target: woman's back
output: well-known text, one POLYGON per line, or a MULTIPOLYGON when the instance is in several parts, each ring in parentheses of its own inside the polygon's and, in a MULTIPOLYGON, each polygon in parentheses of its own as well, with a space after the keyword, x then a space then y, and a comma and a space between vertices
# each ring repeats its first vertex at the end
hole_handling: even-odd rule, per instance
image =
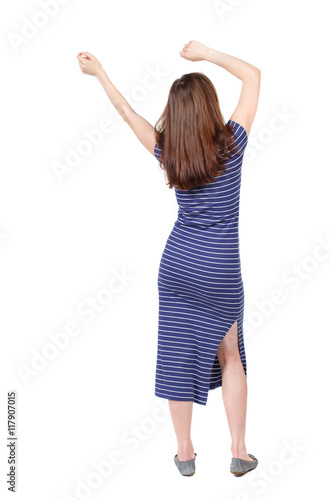
MULTIPOLYGON (((156 396, 180 400, 191 400, 206 406, 209 389, 213 389, 222 385, 222 375, 217 353, 219 344, 231 326, 237 321, 239 348, 243 367, 246 375, 246 363, 243 334, 244 293, 239 250, 239 208, 242 162, 248 139, 246 131, 239 123, 229 120, 233 124, 236 143, 240 152, 226 160, 226 170, 213 181, 205 185, 187 190, 180 190, 175 186, 176 197, 179 206, 178 217, 168 238, 161 258, 158 277, 159 301, 159 326, 155 392, 156 396)), ((155 145, 155 154, 158 160, 162 151, 155 145)))
MULTIPOLYGON (((229 219, 234 215, 238 215, 239 209, 240 186, 241 182, 241 170, 244 153, 248 140, 247 134, 244 128, 236 122, 229 120, 229 124, 233 126, 237 145, 241 154, 236 154, 231 158, 226 161, 227 170, 217 177, 214 181, 209 184, 187 190, 181 190, 174 186, 177 202, 179 207, 177 225, 184 225, 203 228, 212 226, 216 224, 226 224, 229 219)), ((155 150, 155 156, 159 161, 161 152, 156 143, 155 150)))

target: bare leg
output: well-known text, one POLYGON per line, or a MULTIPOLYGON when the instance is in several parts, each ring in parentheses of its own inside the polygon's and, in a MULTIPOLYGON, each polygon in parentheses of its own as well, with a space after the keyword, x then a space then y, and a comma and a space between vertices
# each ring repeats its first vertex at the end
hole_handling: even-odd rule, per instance
POLYGON ((193 402, 168 400, 173 424, 177 440, 178 450, 177 452, 179 461, 184 461, 193 459, 195 456, 194 450, 190 435, 191 429, 193 402))
POLYGON ((222 372, 222 396, 232 440, 231 450, 233 458, 239 458, 245 460, 252 460, 247 454, 245 442, 246 413, 247 409, 247 384, 245 375, 239 352, 237 321, 234 323, 220 343, 217 353, 222 372))

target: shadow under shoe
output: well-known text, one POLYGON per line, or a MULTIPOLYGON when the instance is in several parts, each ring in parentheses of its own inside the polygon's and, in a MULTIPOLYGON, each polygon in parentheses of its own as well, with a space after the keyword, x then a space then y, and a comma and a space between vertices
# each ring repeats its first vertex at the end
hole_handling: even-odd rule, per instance
POLYGON ((184 476, 191 476, 195 474, 196 467, 195 463, 195 459, 197 455, 197 453, 195 453, 195 457, 193 459, 185 461, 180 461, 179 462, 178 457, 177 453, 174 457, 174 461, 180 473, 184 476))

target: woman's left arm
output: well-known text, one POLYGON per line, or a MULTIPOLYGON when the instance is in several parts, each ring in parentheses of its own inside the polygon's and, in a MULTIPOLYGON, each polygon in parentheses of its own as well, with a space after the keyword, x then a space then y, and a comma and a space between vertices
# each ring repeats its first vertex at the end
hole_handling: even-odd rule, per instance
POLYGON ((154 149, 156 142, 154 134, 154 127, 146 120, 141 116, 135 112, 128 102, 113 84, 110 80, 101 64, 97 59, 97 58, 88 52, 80 52, 77 56, 82 72, 96 77, 101 84, 113 105, 123 119, 131 128, 137 137, 150 153, 154 156, 154 149))

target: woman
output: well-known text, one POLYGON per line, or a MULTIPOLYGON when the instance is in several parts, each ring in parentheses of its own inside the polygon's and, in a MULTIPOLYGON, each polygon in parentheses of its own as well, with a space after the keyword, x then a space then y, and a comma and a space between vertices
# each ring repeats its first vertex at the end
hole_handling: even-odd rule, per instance
POLYGON ((189 41, 179 54, 188 61, 207 61, 222 67, 242 81, 242 87, 238 103, 228 122, 224 123, 215 87, 203 73, 187 73, 173 82, 165 109, 154 127, 136 112, 110 81, 99 61, 89 52, 80 52, 77 56, 82 73, 96 76, 116 109, 141 142, 159 161, 166 174, 170 188, 174 187, 179 208, 178 217, 168 238, 161 258, 158 277, 159 306, 158 344, 155 389, 155 396, 168 399, 178 447, 174 461, 181 475, 194 475, 196 455, 190 435, 193 403, 206 405, 209 390, 222 386, 222 395, 232 440, 230 473, 241 475, 255 468, 259 462, 252 454, 248 454, 245 443, 247 397, 246 364, 243 333, 244 291, 241 272, 238 225, 242 160, 258 105, 261 71, 251 64, 208 47, 196 41, 189 41))

